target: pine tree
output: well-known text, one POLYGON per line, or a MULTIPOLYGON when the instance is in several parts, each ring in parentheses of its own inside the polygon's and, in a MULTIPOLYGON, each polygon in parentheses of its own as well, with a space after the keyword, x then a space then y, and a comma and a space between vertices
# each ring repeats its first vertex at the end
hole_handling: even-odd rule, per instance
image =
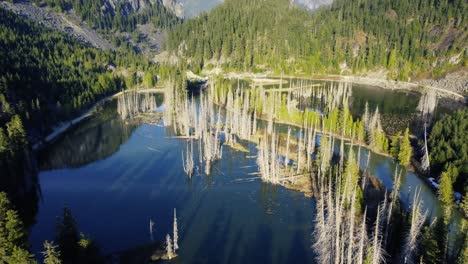
POLYGON ((15 246, 11 255, 5 257, 4 259, 6 263, 10 263, 33 264, 37 264, 37 263, 34 258, 34 255, 32 254, 27 250, 20 247, 15 246))
POLYGON ((5 134, 3 130, 4 129, 0 127, 0 158, 2 157, 3 153, 5 153, 7 151, 8 147, 8 139, 5 134))
POLYGON ((453 205, 454 201, 452 182, 452 175, 450 174, 452 170, 450 169, 450 165, 449 168, 441 174, 440 179, 439 198, 443 203, 447 211, 450 211, 453 205))
POLYGON ((398 155, 398 159, 401 165, 406 166, 408 166, 409 165, 412 154, 412 149, 409 137, 409 128, 406 128, 403 138, 401 139, 400 146, 400 150, 398 155))
POLYGON ((391 138, 391 144, 390 153, 393 157, 397 159, 399 154, 400 149, 399 148, 400 143, 401 131, 398 132, 398 133, 391 138))
POLYGON ((78 258, 78 242, 79 240, 78 231, 75 220, 73 217, 69 208, 65 207, 63 210, 61 218, 57 218, 56 227, 56 239, 59 249, 61 253, 61 257, 62 261, 66 263, 73 262, 78 258))
POLYGON ((155 83, 153 74, 150 72, 146 72, 143 78, 143 83, 146 89, 152 88, 154 86, 154 82, 155 83))
POLYGON ((421 256, 423 263, 432 264, 440 263, 441 261, 440 257, 441 253, 441 249, 438 244, 433 231, 430 227, 425 227, 423 231, 423 234, 421 238, 420 247, 423 248, 421 256))
POLYGON ((61 264, 62 262, 60 258, 60 253, 58 249, 57 250, 58 246, 53 244, 53 240, 52 242, 45 241, 44 244, 44 250, 42 253, 44 257, 44 264, 61 264))
POLYGON ((0 191, 0 260, 6 260, 7 263, 33 263, 33 259, 27 250, 28 246, 26 231, 23 224, 18 215, 17 211, 13 209, 11 204, 7 197, 6 193, 0 191))
POLYGON ((77 244, 78 244, 78 263, 88 263, 92 264, 96 263, 102 263, 102 257, 101 257, 99 248, 96 244, 91 238, 86 236, 82 233, 80 233, 80 238, 77 244))

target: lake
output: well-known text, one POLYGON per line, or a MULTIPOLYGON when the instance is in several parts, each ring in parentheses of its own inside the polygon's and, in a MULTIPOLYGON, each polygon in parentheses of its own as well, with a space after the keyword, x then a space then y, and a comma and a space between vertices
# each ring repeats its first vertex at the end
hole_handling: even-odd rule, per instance
MULTIPOLYGON (((185 175, 182 164, 182 153, 186 147, 186 140, 175 137, 172 128, 163 126, 161 121, 152 124, 136 119, 122 120, 117 111, 117 100, 112 100, 100 107, 94 116, 78 124, 41 152, 39 156, 40 173, 39 178, 42 195, 35 224, 32 229, 31 238, 34 254, 42 251, 43 240, 54 240, 56 218, 64 206, 69 207, 76 219, 80 231, 96 240, 105 254, 133 248, 151 243, 149 227, 150 219, 155 222, 154 239, 162 241, 167 234, 172 232, 173 210, 177 209, 179 236, 179 256, 171 262, 178 263, 314 263, 314 257, 311 244, 314 221, 315 201, 299 192, 262 182, 255 174, 258 170, 256 159, 257 148, 254 143, 243 142, 250 152, 239 152, 224 145, 222 159, 214 163, 211 175, 205 175, 202 168, 196 167, 191 180, 185 175)), ((400 114, 414 118, 420 95, 406 91, 391 91, 373 87, 353 85, 350 103, 352 113, 358 115, 363 113, 366 101, 373 108, 379 104, 383 117, 400 114)), ((433 192, 423 181, 413 173, 404 171, 400 193, 404 206, 408 206, 417 187, 422 188, 422 197, 425 206, 434 216, 440 213, 440 204, 433 192)), ((368 170, 380 179, 383 185, 391 191, 396 163, 389 158, 372 153, 368 170)), ((155 112, 164 110, 162 95, 155 95, 155 112)), ((369 151, 361 149, 361 167, 365 168, 369 151)), ((339 152, 339 140, 334 151, 339 152)), ((281 129, 286 129, 284 125, 277 125, 281 129)), ((198 162, 198 154, 193 158, 198 162)))

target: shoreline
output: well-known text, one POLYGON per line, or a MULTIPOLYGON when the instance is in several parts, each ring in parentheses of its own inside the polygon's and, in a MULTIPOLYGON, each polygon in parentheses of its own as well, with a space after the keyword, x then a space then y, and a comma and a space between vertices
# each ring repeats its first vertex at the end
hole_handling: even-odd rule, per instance
POLYGON ((58 124, 52 128, 52 132, 47 135, 31 146, 33 151, 37 151, 41 149, 46 145, 51 142, 64 133, 87 118, 93 115, 97 108, 105 102, 115 98, 125 93, 129 92, 134 91, 138 93, 164 93, 164 90, 159 88, 152 88, 148 89, 136 89, 124 90, 114 94, 105 97, 101 99, 96 102, 82 114, 70 120, 64 121, 58 124))
MULTIPOLYGON (((282 76, 289 78, 298 78, 310 80, 338 81, 353 83, 357 84, 373 86, 385 89, 396 90, 406 90, 421 93, 423 89, 430 89, 435 91, 439 97, 452 99, 458 101, 462 103, 466 103, 466 97, 458 93, 448 90, 432 86, 408 82, 382 79, 378 78, 374 78, 352 75, 324 75, 315 75, 302 77, 286 76, 282 76)), ((273 75, 271 77, 279 77, 273 75)))
MULTIPOLYGON (((423 89, 430 89, 436 92, 438 96, 445 98, 452 99, 464 104, 466 104, 468 98, 465 96, 456 92, 433 86, 409 82, 391 80, 354 75, 343 75, 323 74, 301 75, 276 75, 269 72, 264 73, 240 72, 232 72, 222 73, 220 74, 225 74, 227 78, 253 79, 258 78, 281 78, 285 79, 290 78, 296 78, 314 81, 339 81, 365 85, 373 86, 385 89, 396 90, 406 90, 421 93, 423 89)), ((208 76, 213 74, 213 72, 205 72, 208 76)))

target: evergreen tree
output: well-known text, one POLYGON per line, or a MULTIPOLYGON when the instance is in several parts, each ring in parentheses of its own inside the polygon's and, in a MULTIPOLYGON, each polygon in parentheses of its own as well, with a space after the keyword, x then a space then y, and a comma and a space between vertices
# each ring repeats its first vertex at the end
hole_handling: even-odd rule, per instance
POLYGON ((398 159, 399 151, 400 151, 399 147, 400 143, 401 131, 398 132, 398 133, 391 138, 391 142, 390 153, 395 159, 398 159))
POLYGON ((440 255, 442 254, 441 248, 439 246, 435 237, 434 238, 434 233, 432 229, 429 227, 425 227, 423 231, 423 234, 421 238, 421 243, 420 248, 422 248, 421 255, 420 259, 421 258, 424 264, 425 263, 430 264, 434 264, 441 263, 440 255))
POLYGON ((401 165, 406 166, 408 166, 410 164, 410 160, 412 156, 412 150, 411 143, 409 137, 409 128, 406 128, 405 132, 402 139, 401 138, 400 146, 400 150, 398 155, 398 159, 401 165))
POLYGON ((447 170, 441 174, 440 178, 439 197, 439 198, 443 203, 446 209, 446 210, 450 211, 454 203, 453 189, 452 184, 452 178, 454 178, 452 175, 454 170, 452 166, 448 166, 447 170))
POLYGON ((78 253, 78 243, 79 239, 78 232, 75 220, 73 217, 69 208, 65 207, 63 210, 61 218, 57 218, 56 227, 56 237, 55 241, 57 241, 59 251, 61 252, 61 260, 65 263, 77 263, 78 253))
POLYGON ((152 88, 155 84, 155 82, 153 74, 150 72, 146 72, 143 79, 143 83, 146 89, 152 88))
POLYGON ((101 255, 100 254, 100 250, 96 243, 89 237, 87 237, 82 233, 80 233, 80 240, 78 241, 79 249, 79 262, 81 263, 96 264, 103 263, 103 260, 101 255))
POLYGON ((58 246, 53 244, 53 240, 52 242, 45 241, 44 244, 44 250, 42 253, 44 257, 44 264, 61 264, 62 262, 60 258, 60 253, 58 249, 57 250, 58 246))
POLYGON ((6 263, 12 263, 31 264, 35 264, 37 263, 34 258, 34 255, 29 252, 28 250, 15 246, 13 250, 11 255, 4 258, 6 263))
POLYGON ((460 30, 466 27, 466 0, 444 1, 444 8, 435 7, 433 1, 334 0, 332 4, 311 12, 292 6, 290 0, 227 0, 209 13, 175 26, 168 35, 168 47, 173 53, 180 54, 182 45, 187 47, 183 54, 192 67, 197 68, 209 61, 226 68, 240 70, 256 70, 256 66, 262 65, 262 69, 268 68, 276 74, 283 72, 293 74, 299 71, 306 73, 340 73, 340 64, 344 63, 355 73, 388 68, 387 78, 407 80, 421 73, 428 73, 435 77, 439 76, 453 69, 459 69, 466 63, 465 40, 464 36, 457 37, 447 45, 441 44, 441 39, 448 39, 452 30, 460 30), (448 58, 458 53, 462 57, 456 65, 450 63, 448 58), (448 24, 448 19, 456 22, 448 24), (434 60, 439 63, 434 67, 434 60))
POLYGON ((7 263, 34 263, 32 256, 28 250, 27 234, 22 222, 19 217, 17 212, 13 208, 5 192, 0 192, 0 259, 7 263))

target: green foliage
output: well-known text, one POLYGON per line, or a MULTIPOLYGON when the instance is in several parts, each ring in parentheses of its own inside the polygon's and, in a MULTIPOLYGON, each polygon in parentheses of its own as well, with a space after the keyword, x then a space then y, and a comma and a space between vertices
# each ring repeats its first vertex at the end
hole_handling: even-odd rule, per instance
POLYGON ((395 159, 397 159, 400 151, 399 144, 400 146, 400 142, 401 132, 399 131, 398 133, 391 138, 391 142, 390 153, 395 159))
POLYGON ((455 167, 458 172, 459 173, 451 175, 454 188, 455 189, 460 192, 464 192, 463 187, 468 185, 468 108, 465 108, 444 117, 444 118, 435 123, 430 135, 428 142, 431 164, 431 172, 437 174, 438 174, 447 169, 445 165, 450 164, 455 167))
POLYGON ((8 136, 10 144, 16 145, 17 146, 21 146, 25 145, 27 141, 26 136, 23 125, 21 119, 18 115, 16 115, 12 117, 12 119, 6 125, 7 136, 8 136))
POLYGON ((447 230, 445 225, 443 219, 438 219, 436 223, 431 226, 427 226, 423 228, 422 235, 420 245, 420 258, 424 263, 431 264, 443 263, 444 257, 445 238, 447 234, 447 230))
POLYGON ((406 166, 410 165, 410 160, 412 156, 412 150, 411 143, 409 137, 409 128, 406 128, 405 132, 402 139, 401 139, 399 148, 400 150, 398 155, 398 159, 401 165, 406 166))
MULTIPOLYGON (((4 113, 8 116, 16 114, 20 116, 26 129, 36 128, 40 134, 58 121, 72 117, 105 95, 121 90, 122 86, 120 78, 115 77, 106 72, 106 65, 122 65, 127 64, 129 56, 117 57, 116 53, 99 51, 78 43, 73 39, 62 34, 48 30, 24 19, 4 9, 0 9, 0 65, 0 100, 3 110, 9 109, 4 113)), ((0 126, 4 126, 1 119, 0 126)), ((16 122, 17 118, 11 121, 16 122)))
POLYGON ((70 209, 65 207, 63 210, 61 218, 57 218, 56 225, 56 239, 61 256, 62 261, 66 263, 76 263, 73 261, 76 261, 78 256, 78 243, 79 239, 78 235, 78 231, 75 220, 72 215, 70 209))
POLYGON ((98 263, 104 263, 98 247, 95 242, 81 233, 78 236, 78 230, 76 222, 71 213, 70 209, 65 207, 63 210, 61 218, 57 218, 56 229, 56 240, 58 244, 58 248, 60 253, 60 258, 63 263, 87 263, 91 264, 98 263))
MULTIPOLYGON (((344 173, 344 177, 343 186, 344 194, 348 201, 350 200, 352 196, 354 191, 358 186, 358 181, 360 176, 359 173, 359 167, 356 161, 354 156, 355 156, 354 152, 352 148, 350 148, 350 150, 348 154, 347 161, 344 173)), ((362 197, 362 193, 361 191, 361 195, 362 197)))
POLYGON ((388 139, 384 131, 382 130, 375 129, 375 130, 369 132, 370 134, 371 141, 369 144, 372 150, 379 152, 383 152, 386 153, 388 152, 388 148, 389 142, 388 144, 388 139))
POLYGON ((100 250, 98 246, 91 238, 87 237, 82 233, 80 233, 80 240, 78 241, 79 249, 79 255, 80 263, 85 263, 94 264, 103 263, 103 260, 101 255, 100 254, 100 250))
POLYGON ((151 72, 146 72, 143 78, 143 84, 147 89, 152 88, 153 88, 156 82, 155 77, 151 72))
POLYGON ((34 258, 34 255, 29 252, 28 250, 21 248, 15 246, 11 255, 6 257, 5 259, 6 263, 13 263, 32 264, 37 263, 34 258))
MULTIPOLYGON (((78 42, 74 39, 63 34, 52 31, 14 14, 4 9, 0 9, 0 168, 2 179, 0 183, 0 190, 13 194, 12 198, 16 204, 20 198, 16 198, 17 190, 27 181, 31 185, 31 179, 37 170, 28 141, 36 142, 51 132, 51 128, 61 121, 70 119, 81 113, 101 98, 127 88, 118 73, 123 68, 125 72, 150 72, 156 77, 158 66, 133 53, 119 53, 111 51, 100 51, 78 42)), ((131 86, 140 84, 141 80, 136 77, 131 86)), ((23 214, 26 208, 19 206, 19 211, 23 214)))
POLYGON ((204 65, 208 61, 213 59, 223 63, 227 69, 254 70, 258 65, 267 66, 276 73, 340 73, 340 64, 344 62, 354 73, 386 67, 390 73, 388 77, 406 80, 423 72, 429 72, 433 75, 440 75, 448 70, 462 66, 466 55, 464 51, 467 35, 462 33, 466 29, 467 3, 463 0, 446 1, 364 0, 336 0, 329 6, 323 7, 311 13, 299 8, 292 7, 289 0, 227 0, 209 13, 200 16, 174 28, 168 39, 168 48, 173 51, 178 51, 182 44, 186 44, 185 56, 191 59, 193 66, 204 65), (458 65, 451 65, 446 58, 460 53, 462 58, 458 65), (459 37, 455 37, 456 32, 460 33, 459 37), (432 66, 437 61, 437 67, 432 66))
POLYGON ((52 242, 45 241, 44 244, 44 250, 42 253, 44 257, 44 264, 61 264, 62 262, 60 258, 60 253, 58 249, 57 248, 58 246, 53 244, 53 240, 52 242))
POLYGON ((35 263, 34 259, 27 249, 29 245, 27 241, 27 234, 22 222, 20 219, 16 210, 14 210, 5 192, 0 192, 0 262, 13 263, 35 263))
POLYGON ((128 11, 127 1, 119 1, 115 2, 115 12, 111 10, 102 10, 102 7, 105 6, 105 0, 73 0, 72 3, 73 8, 77 15, 95 27, 105 30, 115 29, 128 32, 134 32, 137 24, 143 24, 150 23, 161 29, 169 28, 181 22, 181 20, 170 11, 165 8, 161 1, 149 1, 145 3, 149 6, 138 12, 130 13, 128 11))
POLYGON ((449 166, 448 169, 441 174, 440 179, 439 198, 443 203, 447 210, 450 210, 454 203, 453 189, 452 184, 452 178, 456 178, 455 177, 454 173, 457 173, 455 168, 453 166, 449 166))

